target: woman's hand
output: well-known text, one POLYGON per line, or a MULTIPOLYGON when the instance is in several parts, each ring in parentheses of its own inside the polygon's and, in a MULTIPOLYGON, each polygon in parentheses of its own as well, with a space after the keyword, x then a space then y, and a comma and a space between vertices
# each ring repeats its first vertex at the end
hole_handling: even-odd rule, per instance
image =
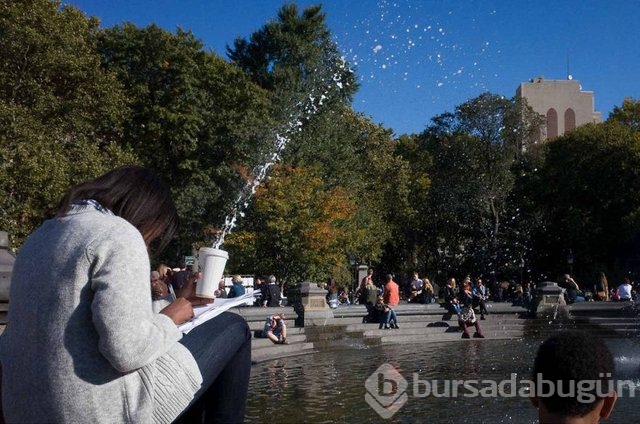
POLYGON ((197 296, 195 290, 196 285, 198 280, 202 278, 202 273, 196 272, 191 275, 186 281, 180 291, 179 296, 189 300, 192 306, 199 306, 208 304, 213 302, 215 299, 202 298, 197 296))
POLYGON ((182 297, 179 297, 173 302, 161 310, 160 313, 164 314, 170 317, 176 325, 182 324, 190 320, 194 317, 194 313, 192 305, 190 301, 182 297))

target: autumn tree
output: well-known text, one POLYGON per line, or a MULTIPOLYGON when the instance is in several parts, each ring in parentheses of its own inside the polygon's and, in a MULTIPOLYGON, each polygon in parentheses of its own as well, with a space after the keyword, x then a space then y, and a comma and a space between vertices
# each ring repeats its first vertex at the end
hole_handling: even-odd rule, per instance
POLYGON ((351 194, 341 188, 326 190, 321 180, 303 168, 295 168, 285 165, 276 165, 268 181, 258 188, 251 211, 252 229, 236 231, 229 236, 226 244, 231 254, 231 267, 250 267, 259 274, 276 274, 283 282, 296 283, 306 280, 321 281, 332 275, 340 281, 349 280, 348 270, 344 269, 344 259, 343 246, 348 243, 354 224, 355 202, 351 194))

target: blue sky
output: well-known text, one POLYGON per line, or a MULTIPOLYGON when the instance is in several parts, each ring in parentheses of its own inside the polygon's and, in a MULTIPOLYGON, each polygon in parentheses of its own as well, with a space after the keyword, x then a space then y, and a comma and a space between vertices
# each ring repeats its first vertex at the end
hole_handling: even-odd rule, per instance
MULTIPOLYGON (((295 2, 300 8, 321 3, 327 16, 327 23, 347 61, 354 67, 361 86, 352 107, 399 134, 421 132, 432 118, 487 91, 511 98, 519 84, 537 76, 553 79, 566 79, 569 74, 581 83, 583 90, 594 92, 596 111, 602 112, 604 118, 628 96, 640 100, 640 1, 634 0, 540 0, 536 1, 460 0, 379 0, 335 0, 322 2, 305 0, 295 2)), ((98 17, 106 28, 129 20, 140 27, 154 23, 168 30, 189 29, 211 50, 226 58, 225 49, 237 36, 246 37, 276 16, 278 9, 286 2, 263 0, 62 0, 79 8, 88 15, 98 17)))

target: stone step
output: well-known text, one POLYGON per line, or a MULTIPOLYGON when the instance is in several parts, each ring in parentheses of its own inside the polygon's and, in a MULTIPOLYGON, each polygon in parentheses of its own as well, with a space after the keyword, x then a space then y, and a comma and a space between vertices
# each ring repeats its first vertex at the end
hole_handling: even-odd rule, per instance
MULTIPOLYGON (((269 339, 267 338, 253 338, 251 342, 252 346, 252 349, 274 346, 278 346, 269 339)), ((307 342, 307 338, 305 334, 301 334, 293 335, 287 333, 287 341, 291 344, 303 342, 307 342)))
MULTIPOLYGON (((444 327, 420 327, 406 328, 401 325, 399 329, 379 329, 377 328, 368 330, 363 332, 363 337, 382 337, 394 334, 412 335, 431 334, 438 334, 461 331, 458 326, 444 327)), ((524 326, 519 325, 511 326, 487 326, 480 324, 483 331, 491 332, 495 333, 516 331, 523 332, 524 326)))
MULTIPOLYGON (((398 317, 398 323, 401 328, 438 328, 457 327, 458 325, 456 320, 444 321, 429 321, 425 320, 419 321, 411 321, 407 322, 398 317)), ((488 319, 479 321, 481 326, 490 326, 507 328, 515 326, 517 327, 524 326, 527 321, 519 319, 507 320, 494 320, 488 319)), ((350 324, 346 326, 345 331, 365 331, 377 329, 380 324, 372 323, 364 324, 360 323, 358 324, 350 324)))
MULTIPOLYGON (((471 340, 485 340, 508 339, 520 338, 523 336, 522 332, 515 331, 513 332, 502 332, 494 333, 482 331, 485 335, 485 339, 462 339, 462 331, 457 332, 451 332, 436 334, 408 335, 396 334, 398 335, 391 335, 380 338, 380 344, 403 344, 429 342, 452 341, 456 341, 460 340, 464 341, 471 340)), ((473 337, 474 331, 470 330, 470 333, 473 337)))
POLYGON ((606 324, 604 325, 622 323, 627 324, 640 325, 640 318, 632 317, 578 317, 575 321, 582 322, 586 322, 596 324, 606 324))
POLYGON ((298 355, 312 352, 314 351, 314 347, 313 343, 307 342, 303 342, 299 343, 295 343, 286 345, 273 345, 271 346, 252 349, 252 363, 257 363, 269 360, 285 357, 298 355))
MULTIPOLYGON (((251 331, 259 330, 261 330, 264 328, 266 317, 265 317, 260 321, 246 321, 251 331)), ((288 329, 292 328, 290 329, 296 328, 295 326, 295 322, 292 320, 288 320, 288 319, 284 321, 288 329)))

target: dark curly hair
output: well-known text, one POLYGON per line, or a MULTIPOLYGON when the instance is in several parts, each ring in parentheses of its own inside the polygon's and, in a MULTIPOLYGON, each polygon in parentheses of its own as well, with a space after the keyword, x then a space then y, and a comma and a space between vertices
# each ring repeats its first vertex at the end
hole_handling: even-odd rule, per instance
MULTIPOLYGON (((549 413, 564 417, 584 416, 595 408, 597 402, 602 398, 599 394, 606 394, 609 387, 614 387, 613 383, 615 370, 614 359, 609 349, 601 339, 589 333, 574 331, 563 331, 548 338, 539 348, 534 362, 533 375, 533 381, 537 383, 539 373, 542 379, 553 382, 554 388, 554 396, 544 396, 538 397, 549 413), (579 382, 595 382, 591 387, 579 386, 579 382), (574 388, 574 396, 567 396, 571 383, 574 388), (557 394, 561 383, 564 397, 557 394), (588 398, 593 398, 592 402, 584 401, 588 398), (582 399, 579 399, 578 392, 582 393, 582 399)), ((544 392, 547 388, 537 386, 535 390, 544 392)))

